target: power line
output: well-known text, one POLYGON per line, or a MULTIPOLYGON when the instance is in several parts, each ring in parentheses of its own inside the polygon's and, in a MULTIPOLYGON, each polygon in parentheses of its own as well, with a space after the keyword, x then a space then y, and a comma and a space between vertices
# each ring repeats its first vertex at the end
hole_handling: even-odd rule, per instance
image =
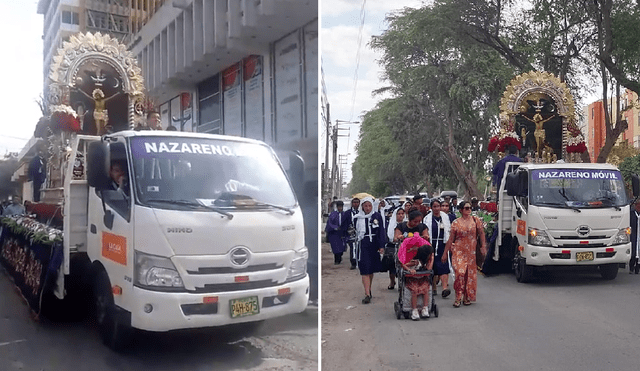
POLYGON ((360 15, 360 23, 358 37, 356 57, 356 66, 354 74, 354 79, 352 96, 351 105, 351 111, 349 121, 353 121, 353 117, 355 105, 355 101, 357 88, 358 76, 358 72, 360 59, 360 55, 362 43, 362 35, 365 22, 365 10, 366 0, 363 0, 360 15))

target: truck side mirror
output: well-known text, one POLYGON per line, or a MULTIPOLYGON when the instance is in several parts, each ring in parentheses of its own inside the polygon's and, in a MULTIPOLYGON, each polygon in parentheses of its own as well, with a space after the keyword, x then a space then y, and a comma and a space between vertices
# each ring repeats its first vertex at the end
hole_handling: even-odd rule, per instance
POLYGON ((505 186, 508 196, 518 196, 519 184, 519 179, 516 173, 509 173, 506 177, 506 184, 505 186))
POLYGON ((87 165, 86 172, 89 185, 99 190, 109 188, 109 184, 110 180, 109 175, 109 166, 110 168, 109 159, 109 147, 108 143, 95 141, 90 143, 87 152, 87 165))
POLYGON ((633 195, 634 197, 638 197, 640 193, 640 178, 638 175, 634 174, 633 176, 632 174, 632 189, 633 195))

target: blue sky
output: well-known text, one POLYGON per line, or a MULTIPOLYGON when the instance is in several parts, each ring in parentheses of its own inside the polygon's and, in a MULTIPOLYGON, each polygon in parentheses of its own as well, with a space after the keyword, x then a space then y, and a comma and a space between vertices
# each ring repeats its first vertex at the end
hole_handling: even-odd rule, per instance
POLYGON ((0 70, 2 84, 0 90, 0 110, 3 114, 3 119, 0 123, 0 156, 4 155, 7 151, 18 152, 32 135, 36 124, 41 115, 40 110, 36 102, 42 91, 43 82, 42 71, 42 40, 43 16, 36 13, 37 0, 0 0, 0 30, 2 57, 0 61, 0 70))
MULTIPOLYGON (((376 61, 382 56, 367 46, 372 35, 380 35, 386 28, 385 17, 389 12, 406 7, 416 8, 423 5, 424 0, 368 0, 365 4, 365 21, 363 30, 355 102, 352 106, 353 91, 359 28, 361 23, 360 12, 364 0, 321 0, 321 41, 322 65, 330 110, 331 120, 360 121, 361 114, 374 108, 376 103, 386 96, 371 97, 372 91, 385 85, 380 80, 381 69, 376 61)), ((351 175, 351 164, 355 159, 355 144, 358 138, 359 125, 340 125, 340 127, 350 128, 349 132, 341 131, 341 135, 350 135, 339 139, 338 155, 348 154, 348 169, 345 180, 349 182, 351 175)), ((324 128, 320 128, 322 162, 324 157, 325 132, 324 128)))

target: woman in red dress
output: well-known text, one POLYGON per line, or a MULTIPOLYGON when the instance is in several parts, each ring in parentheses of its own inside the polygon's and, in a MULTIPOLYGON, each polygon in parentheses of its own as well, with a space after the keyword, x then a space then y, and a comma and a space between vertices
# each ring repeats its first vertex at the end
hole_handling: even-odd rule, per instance
POLYGON ((452 264, 455 275, 454 288, 456 295, 456 299, 453 305, 455 307, 460 307, 461 303, 465 305, 469 305, 476 300, 477 283, 476 252, 476 245, 480 241, 482 254, 486 256, 486 243, 482 221, 476 217, 471 215, 471 204, 467 200, 460 203, 460 209, 462 216, 454 221, 451 226, 451 232, 443 255, 441 259, 443 263, 447 261, 448 252, 452 251, 452 264))

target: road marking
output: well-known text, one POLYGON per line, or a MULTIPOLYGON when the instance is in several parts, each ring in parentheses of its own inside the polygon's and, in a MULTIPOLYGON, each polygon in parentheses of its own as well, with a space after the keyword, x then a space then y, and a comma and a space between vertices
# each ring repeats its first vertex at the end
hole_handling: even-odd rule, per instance
POLYGON ((28 341, 25 339, 20 339, 22 340, 17 340, 8 342, 0 343, 0 346, 4 346, 16 343, 28 341))

